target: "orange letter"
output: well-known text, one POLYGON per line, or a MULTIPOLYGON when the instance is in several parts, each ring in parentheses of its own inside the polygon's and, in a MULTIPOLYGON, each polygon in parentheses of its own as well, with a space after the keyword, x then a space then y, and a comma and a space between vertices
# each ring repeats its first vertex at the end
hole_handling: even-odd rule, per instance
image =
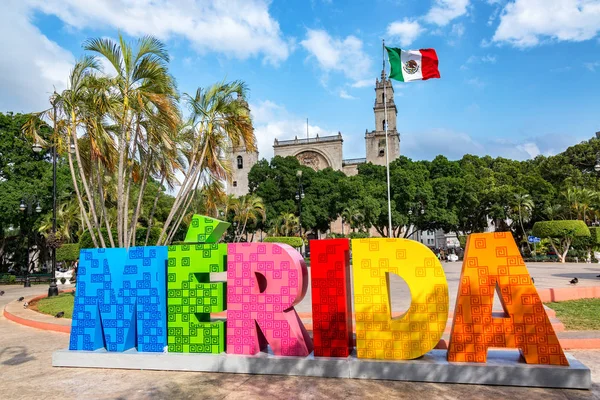
POLYGON ((457 298, 448 353, 448 361, 461 362, 486 362, 488 347, 508 348, 518 348, 527 363, 532 364, 569 365, 521 256, 512 235, 504 232, 498 233, 470 234, 467 244, 457 298), (498 288, 505 316, 501 317, 491 315, 495 288, 498 288))

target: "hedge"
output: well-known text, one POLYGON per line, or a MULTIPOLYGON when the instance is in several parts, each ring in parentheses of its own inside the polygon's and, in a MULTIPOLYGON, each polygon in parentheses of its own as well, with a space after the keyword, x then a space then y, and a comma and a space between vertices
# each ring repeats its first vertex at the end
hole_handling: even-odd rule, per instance
POLYGON ((533 227, 532 234, 535 236, 542 238, 553 238, 576 237, 590 237, 590 231, 584 222, 580 220, 561 220, 559 221, 546 221, 536 222, 533 227))
POLYGON ((589 227, 590 233, 591 235, 588 237, 578 237, 573 240, 573 248, 584 250, 586 252, 592 249, 596 249, 600 247, 600 227, 589 227))
POLYGON ((77 261, 79 258, 79 250, 80 248, 78 243, 74 243, 72 244, 63 244, 60 248, 56 249, 56 260, 60 262, 62 261, 71 262, 77 261))
MULTIPOLYGON (((80 236, 79 243, 79 247, 82 249, 95 247, 92 240, 91 236, 87 230, 80 236)), ((147 227, 141 227, 136 229, 136 246, 142 246, 144 245, 147 232, 147 227)), ((160 228, 155 227, 151 229, 150 238, 149 236, 148 245, 155 245, 161 232, 160 228)), ((110 242, 108 232, 104 227, 101 231, 104 238, 106 246, 110 248, 110 242)), ((117 236, 117 231, 113 229, 113 237, 116 246, 117 236)))
POLYGON ((280 243, 287 244, 295 248, 299 248, 302 247, 303 243, 302 239, 299 237, 268 237, 264 238, 263 242, 274 243, 280 243))

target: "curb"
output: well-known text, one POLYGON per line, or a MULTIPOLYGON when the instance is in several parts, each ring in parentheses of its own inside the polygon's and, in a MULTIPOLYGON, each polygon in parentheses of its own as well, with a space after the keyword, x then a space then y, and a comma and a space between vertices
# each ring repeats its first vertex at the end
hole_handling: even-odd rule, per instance
MULTIPOLYGON (((580 287, 577 288, 542 289, 538 290, 542 302, 561 301, 574 300, 582 298, 600 298, 600 287, 580 287)), ((71 325, 61 325, 27 319, 13 314, 7 311, 8 304, 3 310, 3 314, 7 319, 22 325, 42 330, 53 331, 63 333, 70 333, 71 329, 71 325)), ((600 338, 559 338, 560 343, 564 350, 585 349, 600 349, 600 338)), ((434 349, 448 349, 448 340, 442 337, 434 349)), ((298 315, 301 319, 312 319, 312 313, 308 312, 299 312, 298 315)), ((47 297, 46 293, 34 297, 28 300, 30 303, 47 297)), ((549 318, 555 318, 555 312, 549 308, 545 307, 547 313, 549 318)), ((213 317, 221 318, 226 317, 226 312, 214 313, 213 317)), ((302 321, 309 332, 312 332, 312 323, 302 321)), ((562 332, 565 328, 561 329, 553 323, 556 332, 562 332)), ((66 293, 71 292, 76 289, 67 289, 59 293, 66 293)), ((394 313, 393 317, 401 316, 401 313, 394 313)), ((450 332, 443 332, 447 334, 450 332)))
POLYGON ((595 298, 600 298, 600 286, 596 286, 594 287, 571 287, 561 288, 539 289, 538 293, 542 302, 556 302, 573 300, 595 298))
MULTIPOLYGON (((70 325, 62 325, 50 323, 27 319, 16 315, 7 310, 10 303, 4 307, 3 312, 4 317, 7 319, 22 325, 42 330, 59 332, 62 333, 70 333, 71 329, 70 325)), ((46 293, 28 299, 28 302, 33 302, 47 297, 46 293)), ((75 289, 67 289, 58 293, 68 293, 73 291, 75 289)), ((36 312, 35 310, 30 312, 36 312)))

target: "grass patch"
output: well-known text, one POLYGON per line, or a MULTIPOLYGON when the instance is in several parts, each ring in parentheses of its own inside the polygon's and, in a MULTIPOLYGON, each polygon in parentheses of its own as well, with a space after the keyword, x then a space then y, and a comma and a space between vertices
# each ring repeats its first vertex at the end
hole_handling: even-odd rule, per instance
POLYGON ((568 301, 544 303, 549 307, 555 311, 557 316, 565 326, 566 330, 600 330, 600 299, 580 299, 568 301))
POLYGON ((74 303, 74 291, 69 293, 62 293, 57 296, 48 298, 40 299, 35 305, 36 311, 46 314, 54 316, 59 312, 62 311, 65 313, 63 318, 72 318, 72 315, 74 303))

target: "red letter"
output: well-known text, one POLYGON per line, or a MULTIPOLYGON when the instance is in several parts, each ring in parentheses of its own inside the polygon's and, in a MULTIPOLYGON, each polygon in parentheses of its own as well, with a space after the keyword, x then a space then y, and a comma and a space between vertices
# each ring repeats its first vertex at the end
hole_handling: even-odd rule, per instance
POLYGON ((312 304, 314 355, 324 357, 348 357, 352 351, 353 345, 351 309, 349 254, 349 239, 329 239, 327 240, 310 240, 312 304))

